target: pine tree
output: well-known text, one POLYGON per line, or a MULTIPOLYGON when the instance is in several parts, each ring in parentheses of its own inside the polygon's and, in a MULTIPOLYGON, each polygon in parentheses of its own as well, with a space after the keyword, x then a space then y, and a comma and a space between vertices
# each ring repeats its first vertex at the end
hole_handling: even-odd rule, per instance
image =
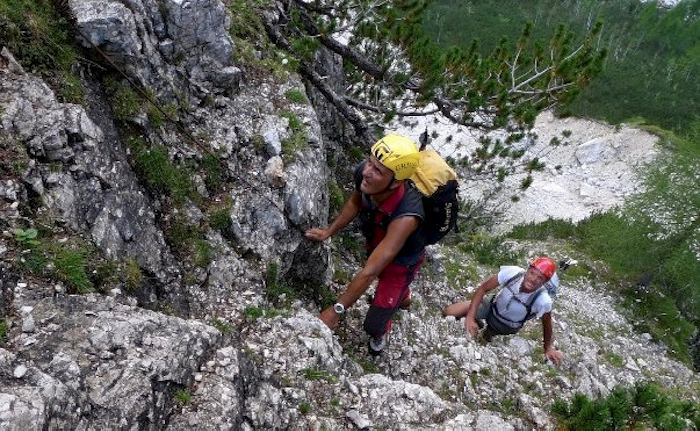
MULTIPOLYGON (((292 0, 277 5, 278 14, 266 14, 265 26, 272 41, 298 61, 300 74, 332 103, 353 128, 361 144, 370 145, 383 125, 397 117, 412 117, 439 113, 454 123, 484 132, 500 129, 508 131, 508 137, 502 140, 483 138, 479 149, 467 160, 470 167, 480 173, 501 177, 513 172, 518 166, 530 172, 543 168, 538 161, 518 161, 524 152, 511 150, 512 143, 527 137, 539 112, 571 99, 600 71, 605 52, 597 48, 595 41, 603 26, 597 23, 582 40, 575 41, 572 33, 561 25, 547 44, 532 40, 532 25, 526 25, 517 41, 511 43, 504 39, 488 56, 481 55, 477 40, 467 47, 441 48, 429 38, 422 27, 422 18, 430 2, 426 0, 399 0, 390 2, 373 0, 338 1, 318 0, 313 1, 292 0), (313 68, 315 53, 322 47, 341 56, 349 86, 345 92, 334 90, 313 68)), ((523 182, 526 187, 532 179, 523 182)))

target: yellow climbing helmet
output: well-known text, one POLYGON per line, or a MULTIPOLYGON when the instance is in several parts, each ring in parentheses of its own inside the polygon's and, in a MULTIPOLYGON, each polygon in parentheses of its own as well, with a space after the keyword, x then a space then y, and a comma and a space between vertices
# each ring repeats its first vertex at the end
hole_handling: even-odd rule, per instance
POLYGON ((380 163, 393 172, 396 180, 402 180, 410 178, 413 174, 418 166, 420 157, 416 143, 409 138, 395 134, 389 134, 377 141, 371 148, 371 154, 375 156, 380 163))

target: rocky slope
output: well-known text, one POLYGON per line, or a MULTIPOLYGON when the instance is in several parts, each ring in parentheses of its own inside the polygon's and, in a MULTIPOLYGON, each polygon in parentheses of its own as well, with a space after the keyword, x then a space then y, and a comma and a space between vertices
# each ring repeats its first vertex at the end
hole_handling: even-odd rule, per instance
MULTIPOLYGON (((46 83, 20 66, 6 49, 0 56, 0 304, 7 330, 0 352, 0 429, 224 429, 550 429, 555 426, 547 410, 554 397, 570 398, 577 390, 592 395, 604 394, 615 385, 653 379, 689 398, 697 397, 698 377, 646 336, 637 334, 615 308, 614 287, 592 285, 586 278, 566 280, 557 304, 556 336, 567 360, 559 370, 541 362, 540 331, 532 325, 522 335, 482 345, 466 338, 460 323, 440 317, 439 308, 464 294, 491 271, 449 247, 435 247, 414 289, 414 307, 396 322, 387 352, 378 359, 368 358, 360 322, 368 305, 361 300, 334 334, 315 317, 322 286, 331 285, 331 296, 358 267, 358 259, 343 246, 313 245, 303 240, 301 229, 326 223, 331 173, 326 161, 339 162, 337 142, 345 133, 316 93, 307 94, 313 105, 286 97, 291 89, 303 94, 303 84, 295 74, 234 61, 238 49, 228 35, 229 12, 220 1, 91 0, 67 2, 81 44, 111 72, 83 69, 84 105, 61 103, 46 83), (115 88, 141 87, 149 90, 133 110, 126 113, 115 104, 115 88), (179 197, 165 180, 185 172, 194 189, 179 197), (147 107, 149 97, 173 114, 175 121, 157 122, 147 107), (212 186, 213 171, 204 162, 213 154, 220 162, 222 184, 212 186)), ((339 69, 331 56, 318 63, 329 73, 339 69)), ((274 53, 256 52, 257 60, 278 61, 274 53)), ((559 244, 552 244, 552 253, 561 253, 559 244)))

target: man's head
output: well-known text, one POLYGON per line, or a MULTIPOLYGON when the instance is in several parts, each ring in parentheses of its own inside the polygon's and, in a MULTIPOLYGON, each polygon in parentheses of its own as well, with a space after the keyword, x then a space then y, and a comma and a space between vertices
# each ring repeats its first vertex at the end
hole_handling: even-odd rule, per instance
POLYGON ((528 293, 536 290, 553 277, 557 268, 556 263, 551 258, 544 256, 538 257, 531 262, 527 271, 525 274, 521 287, 521 291, 528 293))
POLYGON ((392 189, 398 186, 396 182, 410 178, 417 168, 420 156, 415 142, 408 138, 398 135, 391 134, 382 138, 371 147, 371 155, 362 172, 363 180, 360 187, 363 192, 371 195, 381 193, 392 189))

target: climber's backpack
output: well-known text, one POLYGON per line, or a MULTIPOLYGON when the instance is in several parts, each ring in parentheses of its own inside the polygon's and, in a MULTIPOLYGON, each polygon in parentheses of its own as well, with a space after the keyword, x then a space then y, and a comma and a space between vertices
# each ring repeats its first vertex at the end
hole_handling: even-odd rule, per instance
POLYGON ((421 149, 419 165, 411 179, 423 196, 423 203, 425 215, 425 220, 423 224, 423 233, 426 245, 438 243, 450 230, 456 227, 459 204, 458 197, 458 183, 456 173, 436 151, 431 149, 421 149))

